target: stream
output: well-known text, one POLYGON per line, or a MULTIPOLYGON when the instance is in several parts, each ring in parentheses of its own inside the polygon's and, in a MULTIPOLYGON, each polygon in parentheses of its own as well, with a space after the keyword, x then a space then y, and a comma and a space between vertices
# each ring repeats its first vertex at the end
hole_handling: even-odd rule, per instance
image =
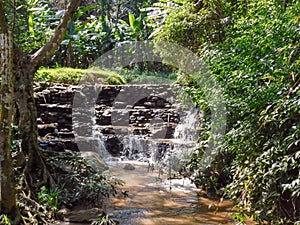
MULTIPOLYGON (((170 179, 160 179, 157 171, 149 171, 147 164, 132 162, 115 162, 109 164, 111 175, 116 176, 126 182, 122 190, 128 190, 128 197, 123 197, 110 198, 106 203, 107 207, 106 210, 109 216, 118 221, 120 225, 214 225, 219 224, 230 225, 237 224, 230 215, 236 211, 233 208, 233 204, 230 200, 225 200, 221 202, 217 199, 208 198, 202 191, 198 189, 187 179, 170 179), (131 170, 125 169, 130 164, 131 170)), ((69 223, 65 222, 60 225, 89 225, 86 223, 69 223)), ((255 223, 247 221, 246 225, 254 225, 255 223)))
POLYGON ((108 214, 119 221, 121 225, 156 225, 160 224, 167 225, 194 225, 223 224, 235 224, 230 214, 234 212, 232 208, 232 202, 225 200, 221 203, 217 200, 209 199, 187 179, 172 179, 170 184, 170 179, 160 179, 159 174, 155 171, 149 171, 147 165, 129 163, 134 166, 135 170, 126 170, 123 163, 111 164, 110 167, 111 173, 126 182, 124 189, 128 190, 129 197, 116 198, 110 200, 107 210, 108 214))

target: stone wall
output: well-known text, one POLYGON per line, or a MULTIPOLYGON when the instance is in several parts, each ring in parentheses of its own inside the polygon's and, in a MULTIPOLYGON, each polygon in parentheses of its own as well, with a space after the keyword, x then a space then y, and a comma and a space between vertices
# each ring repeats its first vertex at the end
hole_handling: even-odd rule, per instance
MULTIPOLYGON (((180 119, 178 108, 178 103, 173 99, 176 98, 174 90, 168 85, 145 85, 115 86, 105 85, 100 87, 95 106, 95 122, 98 126, 105 146, 109 153, 115 156, 120 156, 124 150, 124 144, 120 141, 124 132, 124 128, 133 135, 137 136, 141 139, 169 139, 173 138, 174 130, 180 119)), ((71 85, 55 84, 51 86, 41 83, 35 85, 35 96, 38 114, 38 129, 40 146, 44 148, 51 148, 60 151, 67 149, 74 151, 79 151, 78 145, 74 142, 74 127, 72 123, 72 111, 75 92, 84 95, 81 86, 71 85)), ((85 129, 83 124, 77 125, 77 129, 85 129)), ((167 144, 160 144, 164 146, 167 144)))

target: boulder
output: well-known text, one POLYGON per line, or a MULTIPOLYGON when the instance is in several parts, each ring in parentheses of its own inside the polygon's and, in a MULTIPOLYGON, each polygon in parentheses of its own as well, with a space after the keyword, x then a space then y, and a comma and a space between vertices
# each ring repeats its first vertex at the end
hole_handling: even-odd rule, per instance
POLYGON ((106 164, 97 152, 87 151, 82 151, 84 152, 80 152, 81 156, 84 158, 88 159, 88 161, 93 168, 94 169, 98 172, 101 173, 109 169, 108 165, 106 164))
POLYGON ((126 165, 122 168, 125 170, 135 170, 135 167, 131 164, 124 164, 126 165))

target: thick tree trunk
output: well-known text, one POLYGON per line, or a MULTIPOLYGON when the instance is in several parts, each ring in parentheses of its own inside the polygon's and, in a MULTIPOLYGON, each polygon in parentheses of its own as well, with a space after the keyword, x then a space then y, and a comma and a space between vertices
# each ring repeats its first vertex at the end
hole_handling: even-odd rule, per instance
MULTIPOLYGON (((0 24, 3 26, 0 26, 0 73, 2 77, 1 85, 0 100, 0 183, 1 181, 0 190, 0 201, 1 213, 7 215, 13 222, 13 224, 18 224, 20 221, 20 216, 18 208, 16 204, 16 193, 14 179, 14 175, 12 159, 11 154, 11 126, 13 119, 14 86, 14 79, 12 70, 13 62, 13 46, 12 33, 7 31, 6 23, 4 15, 0 12, 0 24)), ((0 0, 0 10, 1 12, 2 7, 2 3, 0 0)))
POLYGON ((15 90, 16 101, 18 109, 19 115, 19 119, 18 123, 19 129, 19 137, 22 141, 21 146, 22 151, 28 156, 26 165, 24 171, 24 176, 26 183, 30 188, 35 187, 39 187, 43 185, 47 185, 54 186, 54 182, 46 167, 39 148, 38 143, 37 118, 37 111, 35 102, 34 98, 33 85, 33 77, 38 67, 30 61, 30 57, 19 49, 16 45, 14 51, 15 55, 18 55, 18 59, 16 56, 14 59, 15 90))
POLYGON ((34 98, 33 85, 33 77, 38 68, 46 62, 54 53, 64 38, 69 24, 80 3, 80 0, 71 0, 64 15, 61 20, 54 34, 46 44, 33 55, 29 55, 23 52, 15 45, 14 51, 17 56, 14 60, 14 72, 16 79, 16 100, 20 116, 19 119, 19 136, 22 141, 21 145, 22 149, 28 157, 28 161, 25 170, 25 175, 28 182, 31 186, 38 186, 46 184, 54 184, 48 172, 42 159, 38 144, 37 121, 37 111, 34 98), (30 176, 34 174, 34 177, 30 176))
POLYGON ((16 98, 19 114, 19 137, 22 141, 21 146, 24 153, 28 155, 28 159, 27 166, 30 168, 40 167, 41 160, 38 154, 39 149, 38 145, 37 136, 38 138, 37 129, 37 111, 34 99, 33 86, 33 76, 37 69, 35 65, 31 63, 28 55, 22 52, 19 48, 15 46, 14 51, 15 55, 19 56, 14 58, 15 91, 16 98))

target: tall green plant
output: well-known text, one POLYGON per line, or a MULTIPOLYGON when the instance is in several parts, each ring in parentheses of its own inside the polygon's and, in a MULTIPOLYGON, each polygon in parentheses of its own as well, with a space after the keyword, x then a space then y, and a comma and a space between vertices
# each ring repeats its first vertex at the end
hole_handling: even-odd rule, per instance
POLYGON ((9 13, 8 18, 10 23, 14 30, 15 39, 22 49, 28 52, 32 52, 35 51, 45 44, 45 43, 53 32, 54 31, 50 28, 55 26, 60 20, 61 12, 55 13, 55 11, 51 10, 48 3, 38 0, 24 0, 20 1, 14 1, 14 5, 6 6, 10 9, 8 11, 9 13))

